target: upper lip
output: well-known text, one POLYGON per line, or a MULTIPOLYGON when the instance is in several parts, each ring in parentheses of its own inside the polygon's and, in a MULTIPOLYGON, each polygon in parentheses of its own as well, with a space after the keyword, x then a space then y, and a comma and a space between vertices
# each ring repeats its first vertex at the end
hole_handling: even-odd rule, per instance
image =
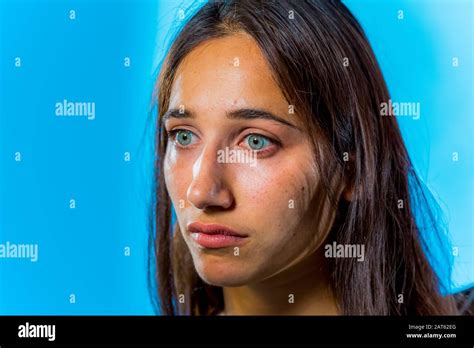
POLYGON ((219 234, 235 236, 240 237, 247 237, 247 235, 239 233, 231 228, 220 224, 212 223, 207 224, 199 222, 194 222, 189 224, 188 225, 188 231, 192 233, 219 234))

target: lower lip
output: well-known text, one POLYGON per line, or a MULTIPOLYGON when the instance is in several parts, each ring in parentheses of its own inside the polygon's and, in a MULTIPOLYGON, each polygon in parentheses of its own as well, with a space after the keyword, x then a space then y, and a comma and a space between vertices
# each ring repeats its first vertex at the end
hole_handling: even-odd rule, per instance
POLYGON ((234 236, 219 234, 209 234, 194 232, 196 233, 191 233, 193 240, 202 247, 214 249, 233 246, 238 246, 245 242, 246 237, 242 237, 234 236))

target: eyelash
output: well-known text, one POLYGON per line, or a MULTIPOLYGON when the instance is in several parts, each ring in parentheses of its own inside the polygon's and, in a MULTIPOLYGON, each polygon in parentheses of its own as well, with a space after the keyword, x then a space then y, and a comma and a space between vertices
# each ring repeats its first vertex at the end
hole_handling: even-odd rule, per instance
MULTIPOLYGON (((176 134, 180 131, 186 131, 192 133, 195 137, 195 134, 191 131, 187 129, 181 128, 177 128, 166 132, 168 136, 168 137, 174 141, 177 147, 184 150, 189 148, 189 146, 183 146, 179 144, 176 140, 176 134)), ((281 143, 278 141, 268 136, 257 133, 249 133, 243 138, 246 139, 251 136, 256 136, 264 138, 269 141, 272 145, 274 145, 278 147, 281 147, 281 143)), ((258 154, 263 155, 273 151, 273 149, 269 146, 267 149, 263 150, 255 150, 258 154)))

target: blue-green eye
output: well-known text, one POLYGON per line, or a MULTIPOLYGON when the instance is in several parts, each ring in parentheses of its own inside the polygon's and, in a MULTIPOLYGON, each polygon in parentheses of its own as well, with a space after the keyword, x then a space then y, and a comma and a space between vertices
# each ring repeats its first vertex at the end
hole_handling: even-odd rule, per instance
POLYGON ((191 131, 183 129, 179 129, 172 132, 171 132, 176 140, 180 146, 188 146, 192 141, 193 134, 191 131))
POLYGON ((248 145, 250 149, 256 151, 260 150, 265 147, 272 144, 272 142, 267 138, 261 135, 255 134, 251 134, 246 137, 248 145))

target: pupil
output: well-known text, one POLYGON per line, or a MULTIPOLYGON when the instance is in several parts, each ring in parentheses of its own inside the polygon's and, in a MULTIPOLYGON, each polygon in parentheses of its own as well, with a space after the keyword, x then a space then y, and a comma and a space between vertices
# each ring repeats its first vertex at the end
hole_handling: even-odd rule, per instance
POLYGON ((260 149, 262 147, 262 143, 260 138, 256 136, 252 136, 251 138, 250 145, 251 146, 256 150, 256 149, 260 149))
POLYGON ((183 131, 179 133, 178 137, 178 141, 183 145, 187 145, 190 141, 190 137, 188 133, 183 131))

